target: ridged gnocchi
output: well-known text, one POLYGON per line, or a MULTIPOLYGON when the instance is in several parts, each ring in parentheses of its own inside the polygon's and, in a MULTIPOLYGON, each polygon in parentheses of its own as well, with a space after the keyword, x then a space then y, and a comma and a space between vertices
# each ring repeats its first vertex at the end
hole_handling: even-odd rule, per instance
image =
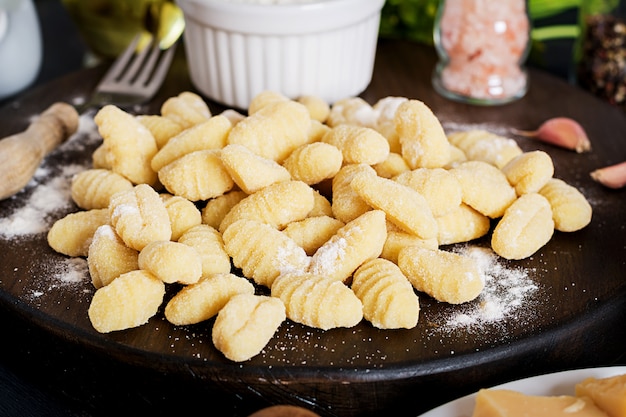
POLYGON ((285 304, 287 317, 291 320, 308 326, 325 330, 340 327, 352 327, 358 324, 363 318, 363 310, 362 303, 350 288, 342 283, 326 276, 313 273, 286 273, 279 276, 271 286, 271 295, 280 299, 285 304))
POLYGON ((196 283, 184 286, 169 300, 165 307, 164 313, 167 320, 176 325, 185 325, 198 323, 214 317, 235 294, 255 294, 255 289, 252 283, 245 278, 229 273, 219 273, 206 276, 196 283))
POLYGON ((418 100, 406 100, 399 104, 394 114, 394 122, 396 131, 398 135, 401 148, 401 153, 411 169, 422 168, 432 168, 443 167, 450 160, 450 145, 440 122, 426 104, 418 100))
POLYGON ((220 351, 229 359, 236 362, 246 361, 261 352, 286 318, 285 307, 279 298, 248 294, 239 294, 232 297, 219 312, 212 329, 212 340, 216 348, 220 351))
POLYGON ((475 260, 457 253, 437 249, 433 250, 422 248, 418 246, 408 246, 400 251, 398 258, 398 266, 408 279, 416 290, 426 293, 437 300, 451 304, 461 304, 472 300, 479 296, 486 284, 475 260))
POLYGON ((302 182, 293 180, 280 182, 267 186, 255 193, 249 195, 236 204, 225 216, 218 229, 223 233, 232 223, 242 219, 252 219, 261 221, 278 229, 284 228, 288 223, 305 218, 313 208, 315 200, 313 188, 302 182))
POLYGON ((505 175, 510 184, 514 187, 518 196, 525 194, 538 192, 552 177, 554 173, 554 166, 551 157, 543 151, 532 151, 522 153, 509 161, 506 165, 502 167, 502 171, 505 175))
POLYGON ((145 246, 140 252, 138 258, 138 265, 140 269, 150 272, 165 283, 171 283, 192 284, 196 282, 201 278, 203 270, 201 256, 193 247, 181 243, 169 241, 154 241, 145 246))
POLYGON ((348 280, 356 268, 366 261, 377 257, 381 254, 387 235, 385 216, 384 212, 376 209, 365 213, 341 227, 336 233, 315 252, 311 259, 309 271, 315 275, 321 275, 335 280, 344 282, 348 280))
POLYGON ((374 327, 385 329, 405 328, 410 329, 417 325, 419 314, 419 299, 410 283, 396 264, 386 259, 378 258, 364 263, 355 271, 351 287, 355 294, 361 301, 363 305, 363 315, 374 327))
POLYGON ((184 197, 192 201, 198 201, 205 200, 219 196, 233 189, 235 184, 225 167, 220 156, 220 150, 202 150, 189 153, 175 160, 158 171, 158 178, 168 191, 172 194, 184 197))
POLYGON ((222 149, 226 144, 228 135, 232 127, 232 123, 225 116, 217 115, 203 122, 182 131, 171 139, 161 147, 151 160, 151 167, 155 172, 179 158, 196 151, 215 149, 222 149))
POLYGON ((392 180, 366 174, 359 174, 352 179, 351 186, 362 199, 373 208, 384 212, 388 220, 403 230, 416 235, 423 239, 429 239, 437 236, 437 224, 431 209, 426 200, 420 193, 409 187, 392 180))
POLYGON ((211 112, 204 100, 199 95, 189 91, 184 91, 176 96, 168 98, 162 105, 160 110, 162 116, 169 118, 177 123, 185 129, 189 128, 205 121, 212 116, 211 112))
POLYGON ((108 208, 111 198, 115 193, 133 188, 133 183, 121 175, 107 169, 89 169, 78 173, 72 177, 71 188, 71 192, 72 200, 81 208, 87 210, 108 208))
POLYGON ((484 161, 500 169, 511 160, 519 155, 523 152, 517 143, 512 139, 504 137, 494 133, 479 129, 454 132, 448 135, 448 139, 451 144, 462 151, 466 160, 484 161))
POLYGON ((92 284, 97 289, 107 285, 118 277, 126 273, 139 269, 138 260, 138 251, 126 245, 110 225, 103 225, 96 230, 88 250, 87 261, 92 284))
POLYGON ((195 249, 200 256, 202 268, 202 276, 208 276, 218 273, 227 273, 231 271, 231 260, 229 255, 226 251, 222 235, 214 228, 205 224, 201 224, 192 227, 184 232, 178 240, 178 242, 189 246, 195 249))
POLYGON ((165 293, 165 284, 148 272, 140 270, 135 270, 124 274, 114 280, 110 284, 100 288, 96 291, 91 301, 88 311, 89 318, 95 330, 104 333, 136 327, 144 324, 157 313, 159 307, 162 303, 165 293))
POLYGON ((73 257, 83 257, 87 256, 90 244, 96 231, 99 227, 110 223, 110 218, 108 209, 93 209, 68 214, 62 218, 54 222, 47 235, 47 241, 49 246, 56 251, 65 255, 73 257))
POLYGON ((330 144, 340 150, 345 164, 362 164, 373 165, 385 161, 389 153, 389 143, 382 135, 373 129, 366 127, 346 124, 342 124, 331 129, 321 138, 322 143, 330 144))
POLYGON ((549 241, 555 230, 550 203, 545 197, 537 193, 529 193, 521 196, 509 206, 502 217, 494 228, 491 239, 491 246, 496 253, 506 259, 521 259, 529 257, 549 241))
POLYGON ((292 179, 290 172, 284 167, 273 160, 261 156, 254 153, 244 146, 236 144, 231 144, 224 147, 221 151, 220 156, 223 164, 229 174, 237 186, 247 194, 251 194, 261 189, 274 183, 285 181, 292 179))
POLYGON ((256 154, 280 163, 296 148, 307 142, 308 138, 308 133, 311 123, 308 111, 302 104, 289 100, 287 101, 277 101, 264 106, 234 126, 228 138, 228 144, 237 144, 245 146, 256 154))
POLYGON ((119 192, 112 197, 109 208, 111 223, 117 233, 128 246, 139 251, 152 241, 171 240, 172 230, 168 212, 158 193, 151 186, 144 184, 139 184, 130 190, 119 192))
POLYGON ((99 110, 93 118, 103 139, 103 150, 105 157, 105 165, 115 172, 125 177, 134 184, 144 184, 155 185, 157 181, 157 175, 151 166, 151 160, 158 151, 156 142, 151 132, 132 115, 113 105, 106 105, 99 110))
POLYGON ((283 165, 293 179, 301 181, 309 185, 317 184, 326 179, 333 178, 342 167, 343 160, 343 156, 340 150, 335 146, 322 142, 316 142, 303 145, 297 148, 283 161, 283 165))
POLYGON ((592 207, 581 192, 571 185, 560 179, 551 178, 538 192, 547 199, 550 204, 552 211, 555 229, 562 232, 573 232, 582 229, 590 223, 592 218, 592 207))
POLYGON ((285 234, 269 225, 256 220, 242 219, 233 223, 224 231, 223 236, 226 251, 232 259, 234 265, 242 270, 244 275, 252 279, 258 284, 270 288, 275 279, 280 275, 292 271, 306 271, 310 264, 310 260, 303 248, 285 234))
POLYGON ((486 162, 474 160, 461 163, 450 170, 458 180, 461 186, 462 194, 462 202, 470 206, 482 214, 491 218, 498 218, 502 216, 507 208, 516 200, 517 196, 515 189, 508 181, 505 175, 501 170, 486 162))

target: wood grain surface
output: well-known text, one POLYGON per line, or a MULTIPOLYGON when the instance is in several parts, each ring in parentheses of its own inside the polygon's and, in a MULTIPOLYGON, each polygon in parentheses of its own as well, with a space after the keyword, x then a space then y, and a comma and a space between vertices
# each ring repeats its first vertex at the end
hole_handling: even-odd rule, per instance
MULTIPOLYGON (((555 161, 555 175, 582 190, 595 209, 591 225, 576 233, 557 233, 547 245, 529 259, 507 264, 528 270, 540 289, 533 296, 533 320, 510 319, 469 331, 462 328, 439 334, 430 318, 453 307, 422 297, 419 326, 410 330, 381 331, 364 322, 351 329, 336 329, 325 332, 290 323, 281 327, 275 341, 262 354, 241 365, 227 361, 210 343, 210 322, 184 327, 171 326, 160 314, 143 327, 102 335, 92 329, 86 313, 93 288, 85 281, 79 291, 53 287, 33 301, 33 277, 45 276, 51 265, 65 259, 48 247, 44 234, 22 239, 0 239, 0 306, 9 313, 42 329, 42 333, 73 352, 95 356, 98 369, 122 369, 120 386, 137 381, 138 375, 154 378, 143 388, 133 383, 138 409, 143 404, 160 416, 174 408, 208 401, 227 415, 246 415, 267 405, 288 404, 305 407, 323 416, 416 415, 448 400, 486 386, 530 375, 611 361, 625 351, 626 335, 622 322, 626 316, 626 190, 609 190, 590 180, 589 173, 596 168, 626 159, 626 118, 623 113, 587 93, 545 73, 531 69, 529 91, 522 100, 500 107, 479 107, 452 102, 434 93, 429 79, 435 63, 434 50, 408 42, 384 40, 379 44, 372 84, 361 96, 371 104, 388 95, 420 99, 430 106, 445 126, 473 125, 486 127, 532 129, 550 117, 563 116, 575 118, 586 130, 592 142, 593 152, 581 155, 524 138, 516 138, 523 150, 544 149, 555 161), (167 394, 188 392, 183 405, 167 394)), ((97 68, 72 74, 39 88, 0 109, 0 138, 24 129, 30 119, 55 101, 72 101, 89 93, 105 69, 97 68)), ((179 54, 159 96, 146 106, 132 110, 141 113, 156 113, 165 99, 192 88, 183 56, 179 54)), ((84 161, 93 149, 87 148, 74 154, 51 154, 49 162, 57 165, 84 161)), ((22 194, 0 203, 0 217, 6 217, 28 197, 22 194)), ((79 401, 92 402, 108 412, 119 411, 102 396, 81 394, 79 401)), ((110 390, 110 380, 92 388, 110 390)), ((218 103, 208 103, 215 113, 224 108, 218 103)))

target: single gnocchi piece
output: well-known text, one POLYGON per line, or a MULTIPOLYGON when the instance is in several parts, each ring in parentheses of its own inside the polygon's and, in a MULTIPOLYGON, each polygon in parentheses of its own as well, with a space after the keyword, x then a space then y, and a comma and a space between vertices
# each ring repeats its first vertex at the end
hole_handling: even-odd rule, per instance
POLYGON ((551 179, 554 173, 554 167, 552 159, 545 151, 533 151, 525 152, 512 159, 504 166, 501 169, 510 183, 515 189, 518 196, 528 193, 536 193, 551 179))
POLYGON ((230 144, 223 148, 220 155, 223 164, 237 186, 247 194, 251 194, 271 184, 292 179, 289 171, 284 167, 273 160, 257 155, 244 146, 236 144, 230 144))
POLYGON ((302 104, 306 107, 309 112, 311 119, 324 123, 328 117, 330 113, 330 105, 326 101, 319 97, 314 95, 304 95, 297 98, 296 101, 302 104))
POLYGON ((159 194, 169 215, 172 232, 171 240, 176 241, 182 236, 182 234, 192 227, 201 224, 202 220, 201 212, 194 203, 185 198, 165 193, 159 194))
POLYGON ((157 181, 157 175, 151 166, 151 160, 158 151, 156 142, 151 132, 132 115, 113 105, 106 105, 95 114, 94 120, 103 139, 104 153, 106 160, 103 165, 110 166, 113 171, 125 177, 134 184, 147 184, 153 186, 157 181))
POLYGON ((440 122, 427 105, 418 100, 407 100, 399 104, 394 115, 394 123, 401 147, 401 153, 411 169, 422 168, 436 168, 445 166, 450 159, 450 144, 440 122))
POLYGON ((512 159, 518 156, 523 152, 515 140, 508 138, 480 129, 473 129, 471 130, 454 132, 448 135, 448 139, 451 144, 462 151, 467 160, 474 160, 486 162, 500 169, 508 163, 512 159))
POLYGON ((158 175, 160 181, 170 193, 186 198, 191 201, 207 200, 221 195, 231 190, 234 186, 234 181, 222 163, 219 150, 198 150, 179 158, 159 170, 158 175))
POLYGON ((156 173, 165 166, 179 158, 196 151, 214 149, 222 149, 226 144, 227 138, 232 126, 231 122, 224 116, 218 115, 185 130, 169 140, 154 156, 151 161, 151 167, 156 173))
POLYGON ((238 294, 255 294, 255 289, 252 283, 245 278, 229 273, 220 273, 203 277, 198 283, 185 286, 172 297, 165 307, 164 313, 167 320, 171 323, 177 325, 186 325, 198 323, 214 317, 226 304, 232 297, 238 294))
POLYGON ((101 169, 112 170, 112 157, 109 150, 103 143, 96 148, 92 154, 92 168, 97 169, 101 169))
POLYGON ((94 329, 101 333, 107 333, 137 327, 147 323, 149 319, 155 315, 163 301, 165 293, 165 284, 147 271, 135 270, 124 274, 114 280, 110 284, 100 288, 96 291, 91 301, 88 311, 88 315, 94 329))
POLYGON ((265 90, 255 95, 250 101, 248 108, 248 115, 254 114, 259 110, 267 105, 279 102, 285 102, 291 100, 286 96, 278 91, 270 90, 265 90))
POLYGON ((354 164, 350 165, 345 165, 332 180, 332 213, 338 219, 346 223, 373 209, 351 186, 352 180, 361 173, 373 176, 377 175, 375 170, 371 166, 364 164, 354 164))
POLYGON ((461 185, 456 177, 447 170, 442 168, 419 168, 414 170, 406 171, 392 179, 399 183, 408 186, 416 191, 425 198, 434 216, 437 217, 445 215, 459 206, 462 201, 462 190, 461 185))
POLYGON ((429 249, 436 249, 440 246, 437 238, 423 239, 414 234, 398 230, 388 230, 391 228, 388 228, 387 237, 380 257, 397 264, 399 251, 408 246, 418 246, 429 249))
POLYGON ((315 199, 313 189, 303 182, 290 180, 272 184, 246 197, 233 207, 226 215, 220 225, 219 229, 222 233, 235 221, 243 219, 254 219, 268 224, 278 229, 282 229, 291 222, 304 219, 313 208, 315 199))
POLYGON ((363 305, 363 316, 375 327, 383 329, 412 328, 417 325, 419 314, 419 299, 410 283, 396 264, 386 259, 376 258, 363 264, 355 271, 351 287, 355 294, 361 301, 363 305))
POLYGON ((302 220, 291 223, 282 231, 304 249, 307 255, 311 256, 345 224, 339 220, 329 216, 317 216, 313 217, 308 217, 302 220))
POLYGON ((361 302, 351 289, 342 283, 327 276, 307 273, 288 273, 280 276, 275 280, 271 288, 272 297, 278 297, 285 305, 287 318, 295 322, 324 330, 341 327, 349 328, 358 324, 363 319, 363 307, 361 302))
POLYGON ((373 106, 377 116, 374 128, 387 138, 390 144, 390 151, 399 154, 401 153, 401 146, 398 134, 395 125, 395 115, 398 108, 402 103, 408 100, 407 98, 398 96, 387 96, 377 101, 373 106))
POLYGON ((236 110, 232 109, 226 109, 219 114, 225 117, 231 122, 232 126, 233 126, 242 120, 245 119, 246 116, 240 112, 236 110))
POLYGON ((169 241, 154 241, 144 247, 140 252, 138 258, 138 262, 139 268, 150 272, 165 283, 171 283, 192 284, 197 282, 202 277, 202 260, 200 254, 191 246, 181 243, 169 241))
POLYGON ((209 200, 201 210, 202 222, 216 229, 219 229, 220 224, 228 212, 238 203, 244 198, 248 196, 248 194, 240 190, 232 190, 222 195, 209 200))
POLYGON ((321 142, 322 137, 331 129, 328 125, 322 123, 316 120, 312 119, 311 124, 308 131, 308 138, 306 142, 307 143, 321 142))
POLYGON ((109 204, 111 196, 118 192, 131 189, 133 188, 133 183, 123 176, 107 169, 88 169, 73 176, 71 183, 71 196, 73 201, 81 208, 86 210, 107 208, 109 204))
POLYGON ((334 146, 342 152, 344 164, 361 164, 373 165, 385 161, 390 152, 389 148, 389 144, 385 137, 372 128, 346 124, 342 124, 331 129, 322 137, 321 141, 334 146))
POLYGON ((280 163, 296 148, 307 142, 311 120, 307 109, 301 104, 290 100, 285 101, 279 101, 265 105, 234 126, 228 138, 228 144, 237 144, 245 146, 256 154, 280 163))
POLYGON ((556 230, 563 232, 573 232, 581 229, 585 227, 591 222, 592 216, 592 207, 582 193, 577 189, 571 185, 560 179, 552 178, 538 191, 543 196, 549 201, 552 211, 553 218, 556 230))
POLYGON ((406 232, 412 233, 423 239, 429 239, 438 236, 437 224, 431 209, 426 200, 420 193, 409 187, 392 180, 366 174, 359 174, 352 179, 351 186, 363 200, 375 209, 383 211, 388 220, 406 232))
POLYGON ((438 301, 454 304, 461 304, 472 300, 479 296, 484 287, 485 283, 475 259, 460 254, 439 249, 435 250, 426 249, 416 246, 408 246, 400 251, 398 258, 398 266, 408 279, 416 290, 426 293, 438 301))
POLYGON ((491 227, 491 219, 466 204, 462 203, 447 214, 443 216, 436 217, 438 228, 438 233, 437 240, 440 245, 448 245, 457 243, 468 242, 479 238, 488 234, 491 227))
POLYGON ((281 300, 274 297, 248 294, 239 294, 232 297, 220 311, 213 326, 212 333, 212 340, 216 348, 232 361, 239 362, 245 361, 259 354, 271 339, 286 318, 285 307, 281 300))
POLYGON ((326 122, 326 124, 332 128, 344 124, 346 124, 367 127, 374 127, 378 114, 368 102, 359 97, 348 97, 335 102, 332 106, 326 122))
POLYGON ((527 258, 544 246, 551 238, 555 229, 552 211, 549 201, 539 193, 529 193, 521 196, 508 208, 493 230, 491 241, 492 250, 505 259, 511 259, 515 260, 527 258))
POLYGON ((313 185, 335 176, 342 166, 343 160, 342 152, 334 146, 323 142, 317 142, 303 145, 295 149, 283 162, 283 166, 294 180, 299 180, 309 185, 313 185))
POLYGON ((127 246, 110 225, 103 225, 98 228, 94 234, 93 238, 88 250, 87 263, 92 283, 96 289, 106 286, 118 277, 126 273, 139 269, 138 262, 138 251, 127 246))
POLYGON ((314 189, 314 205, 311 211, 309 212, 308 217, 325 216, 333 217, 332 206, 329 200, 316 189, 314 189))
POLYGON ((386 160, 378 164, 372 165, 378 176, 385 178, 393 178, 405 172, 411 170, 409 166, 402 156, 398 153, 390 152, 386 160))
POLYGON ((195 249, 200 256, 202 267, 202 275, 204 277, 219 273, 227 273, 231 271, 231 261, 230 257, 226 251, 222 235, 214 228, 205 224, 200 224, 193 227, 184 232, 182 236, 178 239, 178 242, 189 246, 195 249))
POLYGON ((446 165, 442 168, 448 169, 452 168, 463 162, 467 161, 468 159, 464 152, 459 148, 453 145, 450 145, 450 159, 446 165))
POLYGON ((468 161, 460 164, 450 170, 458 180, 461 186, 462 192, 462 202, 470 206, 482 214, 491 218, 498 218, 502 216, 507 208, 516 200, 517 196, 515 189, 510 184, 502 171, 489 163, 481 161, 468 161))
POLYGON ((344 225, 326 242, 318 249, 312 257, 309 272, 315 275, 321 275, 342 282, 348 281, 352 274, 363 262, 377 257, 381 254, 387 235, 385 213, 379 210, 371 210, 344 225))
POLYGON ((212 117, 211 112, 204 100, 198 95, 192 92, 184 91, 178 95, 167 99, 162 105, 160 111, 162 116, 166 117, 173 120, 186 129, 203 122, 212 117))
POLYGON ((173 120, 160 115, 151 115, 145 114, 137 116, 137 119, 150 130, 156 142, 157 148, 160 149, 172 138, 181 133, 184 129, 180 124, 173 120))
POLYGON ((114 280, 108 285, 97 289, 90 303, 88 312, 89 318, 94 329, 101 333, 106 333, 141 326, 157 313, 165 295, 165 283, 146 271, 137 270, 125 273, 114 280))
POLYGON ((139 251, 152 241, 171 240, 172 230, 168 212, 158 193, 151 186, 144 184, 139 184, 130 190, 119 192, 113 196, 109 207, 111 223, 117 233, 128 246, 139 251))
POLYGON ((245 276, 252 279, 258 284, 270 288, 275 279, 280 275, 292 271, 305 271, 309 266, 310 260, 303 248, 285 234, 269 225, 256 220, 242 219, 233 223, 224 231, 223 236, 226 251, 231 256, 233 264, 242 270, 245 276))
POLYGON ((81 211, 70 213, 58 220, 54 222, 47 235, 47 241, 49 246, 57 252, 72 257, 86 257, 95 232, 100 226, 110 224, 109 209, 92 209, 94 210, 81 211))

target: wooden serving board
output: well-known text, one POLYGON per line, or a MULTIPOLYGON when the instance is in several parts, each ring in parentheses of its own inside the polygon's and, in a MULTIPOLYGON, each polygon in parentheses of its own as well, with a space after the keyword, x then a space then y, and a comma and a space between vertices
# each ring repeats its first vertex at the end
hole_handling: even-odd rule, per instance
MULTIPOLYGON (((542 149, 551 155, 555 164, 555 175, 580 189, 594 207, 592 224, 575 233, 557 233, 545 247, 528 259, 513 262, 499 260, 497 265, 509 271, 522 271, 537 289, 523 299, 524 304, 500 320, 483 320, 481 325, 449 325, 451 317, 480 306, 480 299, 469 306, 450 306, 422 296, 419 326, 410 330, 377 330, 365 321, 353 328, 323 331, 287 322, 261 354, 242 364, 227 361, 212 345, 210 334, 212 321, 185 327, 169 325, 161 312, 142 327, 101 335, 92 328, 86 313, 94 290, 88 279, 67 283, 68 259, 48 247, 45 233, 17 237, 0 235, 0 303, 29 322, 73 344, 102 353, 107 358, 164 373, 172 383, 206 388, 206 399, 234 415, 248 412, 264 405, 284 403, 300 405, 327 416, 378 415, 382 412, 413 416, 449 398, 450 393, 468 393, 488 384, 593 362, 596 352, 625 352, 626 331, 623 326, 626 308, 626 190, 609 190, 590 180, 589 171, 626 159, 626 115, 593 96, 547 74, 531 69, 529 90, 525 98, 501 107, 479 107, 450 102, 434 93, 429 80, 436 59, 433 50, 407 42, 380 41, 372 84, 361 96, 372 104, 387 95, 420 99, 430 106, 448 130, 478 128, 504 133, 508 128, 533 129, 549 117, 566 116, 580 121, 592 141, 593 151, 582 155, 522 138, 515 138, 524 150, 542 149)), ((75 73, 30 92, 0 109, 0 137, 23 130, 31 118, 55 101, 73 101, 87 96, 104 70, 100 68, 75 73)), ((46 175, 56 176, 70 165, 86 165, 98 141, 85 136, 83 146, 69 146, 48 156, 37 183, 15 197, 0 203, 0 222, 32 202, 33 194, 46 183, 46 175)), ((177 59, 159 96, 146 106, 134 110, 140 113, 157 113, 163 100, 184 90, 193 90, 183 59, 177 59)), ((49 215, 57 219, 77 208, 69 206, 49 215)), ((488 236, 471 245, 489 248, 488 236)), ((216 113, 224 108, 217 103, 208 103, 216 113)))

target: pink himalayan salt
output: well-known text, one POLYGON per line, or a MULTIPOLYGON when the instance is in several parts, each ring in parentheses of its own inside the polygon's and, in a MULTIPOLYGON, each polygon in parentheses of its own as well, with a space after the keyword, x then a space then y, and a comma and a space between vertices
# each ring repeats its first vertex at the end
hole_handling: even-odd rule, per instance
POLYGON ((526 87, 526 74, 520 67, 520 63, 525 56, 529 32, 529 22, 526 13, 524 0, 495 1, 491 0, 446 0, 445 7, 440 23, 441 37, 441 45, 448 55, 449 63, 442 71, 441 78, 444 88, 461 95, 482 99, 499 99, 516 96, 522 93, 526 87))

